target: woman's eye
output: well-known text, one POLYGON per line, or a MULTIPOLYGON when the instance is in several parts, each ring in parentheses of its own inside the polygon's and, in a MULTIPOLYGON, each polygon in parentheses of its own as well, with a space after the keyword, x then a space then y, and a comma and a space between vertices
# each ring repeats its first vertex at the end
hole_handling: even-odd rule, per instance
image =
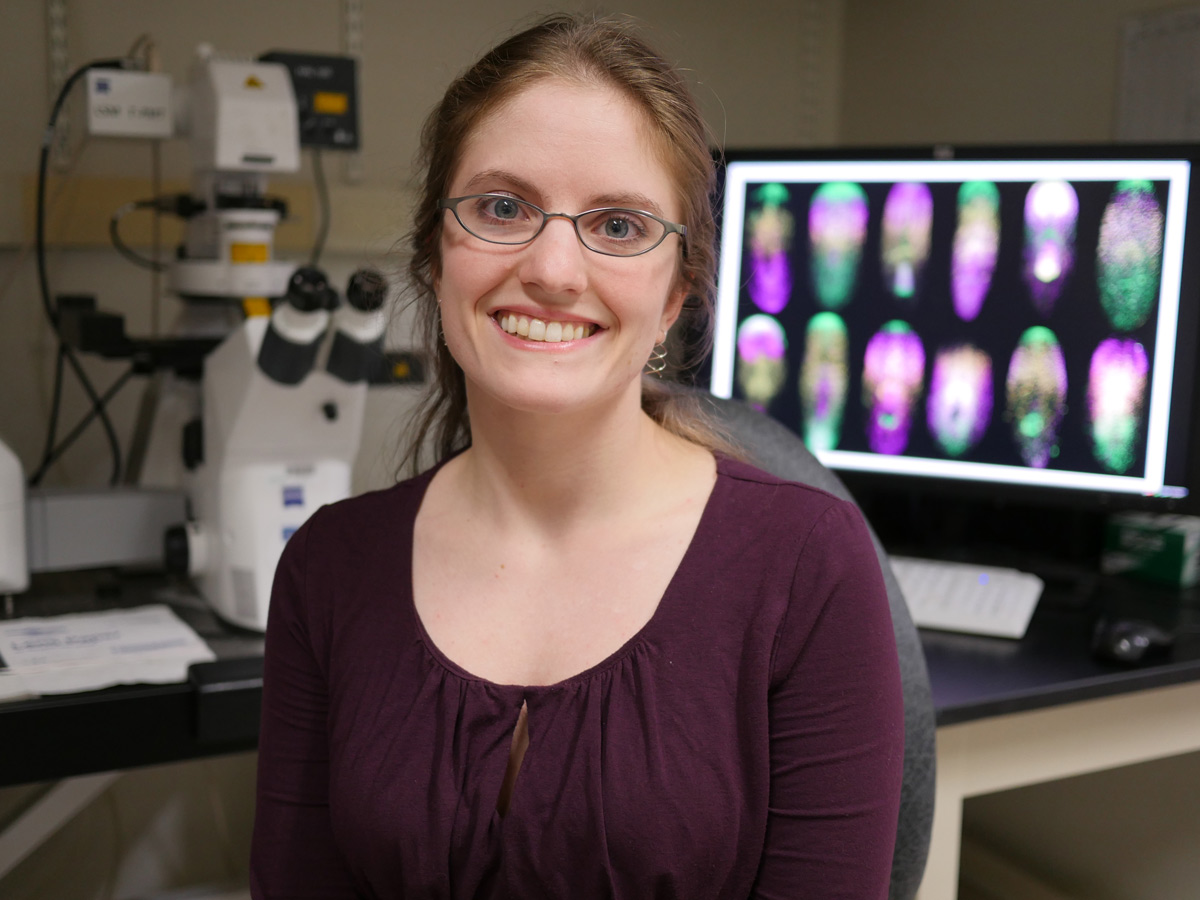
POLYGON ((509 220, 517 218, 520 213, 520 206, 516 201, 509 198, 500 197, 496 198, 490 198, 485 205, 485 209, 489 214, 498 219, 509 220))
POLYGON ((601 223, 601 234, 606 239, 625 242, 640 240, 647 232, 645 225, 639 218, 631 214, 623 212, 619 214, 609 213, 601 223))
POLYGON ((623 239, 629 236, 631 229, 630 223, 626 219, 618 218, 609 218, 605 225, 605 230, 606 236, 616 239, 623 239))

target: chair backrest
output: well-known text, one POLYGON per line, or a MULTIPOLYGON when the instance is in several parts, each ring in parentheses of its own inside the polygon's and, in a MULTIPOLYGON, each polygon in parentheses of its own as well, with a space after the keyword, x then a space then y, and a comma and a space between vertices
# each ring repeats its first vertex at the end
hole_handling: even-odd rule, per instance
MULTIPOLYGON (((915 895, 923 874, 929 847, 934 801, 936 747, 935 720, 927 669, 919 637, 883 547, 872 529, 871 533, 887 588, 900 663, 905 709, 905 751, 902 793, 889 896, 892 900, 911 900, 915 895)), ((813 485, 840 497, 853 500, 842 482, 810 453, 800 438, 786 427, 742 403, 703 394, 703 400, 713 417, 747 452, 756 466, 781 478, 813 485)))

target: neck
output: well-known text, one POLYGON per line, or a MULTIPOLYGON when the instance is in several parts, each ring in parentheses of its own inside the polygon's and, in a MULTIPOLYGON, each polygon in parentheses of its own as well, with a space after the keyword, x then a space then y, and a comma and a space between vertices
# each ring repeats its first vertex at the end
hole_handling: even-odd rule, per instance
POLYGON ((562 528, 572 522, 617 514, 665 479, 684 442, 662 429, 640 409, 640 383, 633 384, 630 393, 582 412, 568 414, 523 413, 488 402, 471 402, 468 388, 472 437, 472 447, 459 458, 463 483, 480 505, 502 518, 514 514, 551 528, 562 528))

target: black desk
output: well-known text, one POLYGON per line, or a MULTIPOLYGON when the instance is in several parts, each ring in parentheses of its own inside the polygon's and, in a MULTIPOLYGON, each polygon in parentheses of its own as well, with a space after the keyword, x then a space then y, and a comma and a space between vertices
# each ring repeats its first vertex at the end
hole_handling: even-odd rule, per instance
POLYGON ((36 577, 31 592, 13 599, 17 616, 40 616, 166 603, 208 643, 218 660, 191 666, 189 682, 163 685, 137 685, 0 703, 0 786, 55 780, 74 776, 253 750, 257 744, 262 678, 263 636, 223 625, 185 585, 168 582, 161 575, 123 576, 118 580, 109 574, 92 572, 36 577))

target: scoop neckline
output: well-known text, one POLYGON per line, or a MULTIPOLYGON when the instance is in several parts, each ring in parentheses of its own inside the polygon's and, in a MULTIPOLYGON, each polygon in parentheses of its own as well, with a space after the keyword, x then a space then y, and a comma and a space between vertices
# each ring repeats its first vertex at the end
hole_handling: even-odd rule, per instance
POLYGON ((408 536, 408 576, 405 580, 405 602, 422 645, 434 662, 456 678, 481 685, 491 690, 519 692, 523 695, 552 692, 566 689, 580 682, 589 680, 615 666, 647 640, 653 628, 665 616, 668 606, 682 600, 676 597, 680 574, 692 561, 702 536, 711 526, 712 508, 725 472, 726 459, 716 454, 716 476, 694 532, 678 565, 651 615, 643 625, 619 647, 603 659, 579 672, 547 685, 527 685, 496 682, 470 672, 443 653, 429 634, 416 607, 413 580, 413 556, 415 545, 415 522, 428 487, 436 473, 448 460, 443 460, 420 476, 416 501, 417 512, 412 516, 408 536))

